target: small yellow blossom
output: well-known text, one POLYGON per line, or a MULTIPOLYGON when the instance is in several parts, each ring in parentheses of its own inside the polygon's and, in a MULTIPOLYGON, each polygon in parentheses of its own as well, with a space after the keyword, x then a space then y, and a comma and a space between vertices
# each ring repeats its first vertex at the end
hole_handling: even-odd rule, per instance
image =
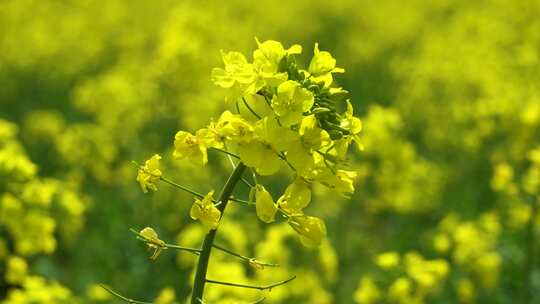
POLYGON ((400 262, 400 258, 399 253, 395 252, 387 252, 377 255, 375 261, 378 266, 384 269, 390 269, 394 268, 398 266, 400 262))
POLYGON ((465 304, 468 303, 474 303, 476 294, 475 291, 475 287, 472 281, 468 279, 460 279, 458 282, 456 289, 460 302, 465 304))
POLYGON ((413 286, 412 282, 409 278, 405 277, 400 277, 395 280, 389 288, 388 294, 390 299, 394 300, 400 303, 408 303, 411 297, 412 287, 413 286))
POLYGON ((176 297, 176 295, 174 289, 170 287, 165 287, 167 288, 162 289, 158 296, 154 301, 155 304, 171 304, 175 303, 176 297))
POLYGON ((256 270, 262 270, 264 269, 264 265, 259 261, 255 259, 252 258, 248 260, 249 267, 250 266, 256 270))
POLYGON ((498 282, 499 278, 499 274, 502 262, 501 256, 496 252, 486 252, 478 257, 474 265, 474 269, 478 276, 481 285, 486 288, 493 288, 498 282))
POLYGON ((451 240, 446 234, 440 233, 436 235, 435 235, 433 239, 433 246, 436 251, 443 254, 446 253, 450 249, 451 245, 451 240))
POLYGON ((361 279, 357 290, 354 295, 354 299, 356 303, 361 304, 369 304, 376 303, 382 298, 382 293, 372 278, 366 276, 361 279))
POLYGON ((245 164, 256 169, 257 173, 261 175, 270 175, 276 173, 280 168, 282 161, 279 157, 279 152, 285 148, 294 136, 294 132, 290 129, 279 126, 278 122, 274 118, 265 117, 257 122, 254 127, 255 137, 251 140, 238 145, 239 156, 245 164))
POLYGON ((507 191, 510 193, 515 193, 517 190, 516 186, 514 183, 514 171, 512 167, 507 163, 500 163, 495 166, 494 170, 494 174, 491 180, 491 187, 496 191, 507 191))
POLYGON ((7 283, 14 284, 21 284, 25 279, 28 273, 28 265, 26 261, 22 258, 17 256, 10 256, 7 260, 6 264, 7 268, 5 274, 5 279, 7 283))
POLYGON ((284 193, 278 200, 278 206, 285 211, 290 214, 295 214, 302 213, 302 210, 310 203, 311 199, 311 185, 302 179, 297 177, 286 189, 284 193))
POLYGON ((195 220, 200 220, 204 227, 209 231, 217 228, 218 226, 221 215, 221 213, 218 208, 214 205, 213 201, 213 197, 214 191, 210 191, 202 200, 196 199, 191 208, 190 213, 191 218, 195 220))
POLYGON ((86 287, 86 295, 90 300, 99 302, 100 301, 106 301, 111 299, 112 295, 106 290, 101 286, 98 284, 92 284, 86 287))
POLYGON ((280 84, 277 89, 277 95, 274 96, 271 102, 273 110, 279 118, 281 124, 285 126, 291 126, 295 124, 300 123, 303 117, 303 113, 311 109, 314 102, 314 96, 310 91, 301 87, 296 81, 287 81, 280 84))
POLYGON ((255 189, 256 213, 260 220, 266 223, 272 223, 275 219, 275 215, 277 211, 277 208, 270 193, 262 185, 256 184, 255 189))
POLYGON ((220 117, 215 125, 215 132, 222 138, 235 142, 249 142, 253 138, 254 132, 254 127, 240 115, 234 114, 229 111, 224 111, 220 117))
POLYGON ((161 170, 159 168, 159 162, 162 156, 156 154, 144 163, 146 164, 138 170, 138 174, 136 179, 137 179, 143 192, 146 193, 150 190, 153 191, 157 191, 156 182, 161 178, 162 174, 161 170))
POLYGON ((360 141, 359 134, 362 130, 362 123, 360 119, 354 116, 352 103, 349 101, 347 101, 347 109, 344 114, 345 118, 341 120, 340 127, 348 131, 349 133, 348 138, 356 143, 358 150, 362 151, 363 149, 362 143, 360 141))
POLYGON ((173 157, 180 159, 186 158, 193 163, 199 165, 204 165, 208 162, 207 153, 207 146, 204 139, 207 137, 206 131, 204 129, 199 131, 194 135, 185 131, 180 131, 176 133, 174 143, 175 149, 173 153, 173 157))
POLYGON ((214 68, 212 72, 212 81, 217 85, 224 88, 231 88, 236 85, 247 85, 251 83, 255 80, 255 73, 252 64, 249 64, 243 54, 238 52, 222 52, 222 58, 226 68, 214 68))
POLYGON ((261 43, 256 39, 259 48, 253 52, 254 63, 253 64, 259 75, 267 84, 275 86, 279 85, 282 82, 287 80, 288 76, 286 72, 279 73, 279 65, 284 57, 290 54, 300 54, 302 50, 301 45, 294 45, 286 51, 280 42, 268 40, 261 43))
POLYGON ((336 68, 336 59, 332 57, 330 53, 326 51, 320 51, 318 47, 318 43, 316 43, 314 49, 314 54, 309 65, 308 72, 313 76, 313 80, 319 82, 323 81, 327 88, 333 81, 332 73, 343 73, 346 71, 342 68, 336 68))
POLYGON ((307 247, 316 247, 320 245, 323 239, 326 235, 326 227, 324 221, 321 219, 316 217, 304 215, 298 215, 294 216, 291 216, 288 221, 289 225, 299 234, 302 244, 307 247))
POLYGON ((162 249, 166 248, 165 246, 165 242, 160 239, 159 239, 158 235, 155 231, 155 230, 149 227, 146 227, 139 232, 140 236, 142 236, 146 242, 146 243, 150 249, 154 249, 154 253, 153 254, 150 258, 151 260, 155 260, 159 255, 162 249))

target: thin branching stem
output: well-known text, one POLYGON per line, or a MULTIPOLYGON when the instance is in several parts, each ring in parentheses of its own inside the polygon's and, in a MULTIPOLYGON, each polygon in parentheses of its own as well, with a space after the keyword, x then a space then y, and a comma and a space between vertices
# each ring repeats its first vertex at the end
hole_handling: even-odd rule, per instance
MULTIPOLYGON (((260 297, 262 298, 255 300, 257 301, 246 303, 247 304, 258 304, 263 302, 266 298, 266 297, 262 296, 264 297, 260 297)), ((202 304, 211 304, 207 302, 206 302, 201 299, 198 299, 199 303, 202 304)))
POLYGON ((244 184, 250 188, 254 188, 254 185, 252 184, 244 178, 242 176, 241 180, 244 184))
POLYGON ((251 201, 239 199, 237 198, 232 197, 228 200, 235 202, 244 204, 248 205, 252 205, 252 206, 256 205, 256 203, 251 201))
POLYGON ((253 110, 245 99, 245 98, 242 97, 242 100, 244 104, 247 108, 253 115, 259 119, 262 119, 260 115, 259 115, 253 110))
POLYGON ((247 257, 240 254, 234 252, 230 250, 216 244, 214 244, 213 247, 228 254, 236 257, 243 260, 247 261, 247 262, 256 264, 261 266, 270 267, 279 267, 279 265, 277 264, 261 262, 253 258, 247 257))
POLYGON ((128 298, 122 295, 115 291, 111 288, 105 285, 100 283, 99 285, 108 292, 114 296, 127 303, 134 304, 154 304, 151 302, 141 301, 128 298))
POLYGON ((226 150, 221 149, 213 147, 208 148, 211 150, 213 150, 226 154, 229 156, 233 157, 237 159, 239 159, 241 158, 237 155, 233 153, 226 150))
MULTIPOLYGON (((196 255, 200 255, 201 249, 194 248, 181 246, 167 243, 158 244, 150 239, 146 238, 146 237, 135 230, 135 229, 131 228, 130 231, 134 233, 138 239, 148 244, 161 247, 163 249, 173 249, 182 251, 186 251, 196 255)), ((228 254, 254 264, 266 267, 279 267, 279 265, 277 264, 261 262, 254 258, 247 257, 219 245, 215 244, 214 243, 213 247, 228 254)))
POLYGON ((255 170, 251 167, 250 166, 250 170, 252 174, 253 180, 255 184, 258 184, 258 181, 257 176, 255 170))
POLYGON ((286 280, 275 283, 268 285, 261 286, 255 285, 242 284, 226 282, 207 279, 206 282, 214 284, 216 284, 234 287, 245 288, 249 289, 266 290, 270 290, 278 286, 283 285, 295 279, 297 277, 295 276, 292 277, 286 280))
POLYGON ((296 172, 296 170, 294 166, 288 161, 284 153, 282 152, 276 152, 277 156, 286 162, 287 164, 292 170, 296 172))
POLYGON ((199 198, 204 198, 205 194, 204 196, 203 194, 193 190, 181 185, 176 183, 173 181, 169 179, 164 177, 160 177, 160 180, 170 185, 180 189, 193 195, 199 198))
POLYGON ((137 238, 142 241, 148 244, 161 247, 163 249, 173 249, 182 251, 186 251, 192 253, 196 255, 199 255, 201 250, 196 248, 187 247, 171 244, 165 243, 159 244, 150 239, 147 238, 134 229, 130 227, 130 231, 136 234, 137 238))
MULTIPOLYGON (((204 198, 205 195, 202 194, 186 187, 178 184, 165 177, 160 177, 160 180, 170 185, 180 189, 193 195, 200 199, 204 198)), ((256 203, 230 197, 229 200, 246 204, 250 205, 254 205, 256 203)), ((221 205, 221 202, 217 200, 213 199, 212 198, 212 202, 217 206, 221 205)), ((248 186, 252 187, 250 184, 248 186)))

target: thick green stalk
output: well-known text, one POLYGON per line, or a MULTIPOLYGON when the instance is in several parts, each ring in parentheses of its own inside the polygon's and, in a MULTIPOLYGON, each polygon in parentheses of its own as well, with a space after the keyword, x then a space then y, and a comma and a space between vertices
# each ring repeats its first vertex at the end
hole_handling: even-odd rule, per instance
MULTIPOLYGON (((217 230, 217 229, 210 231, 206 236, 201 250, 197 266, 193 290, 191 300, 191 304, 200 304, 203 298, 203 294, 206 281, 206 277, 208 266, 210 256, 217 230)), ((223 188, 219 197, 218 202, 221 202, 218 207, 222 215, 227 205, 229 199, 236 185, 241 178, 246 167, 241 161, 233 171, 223 188)))

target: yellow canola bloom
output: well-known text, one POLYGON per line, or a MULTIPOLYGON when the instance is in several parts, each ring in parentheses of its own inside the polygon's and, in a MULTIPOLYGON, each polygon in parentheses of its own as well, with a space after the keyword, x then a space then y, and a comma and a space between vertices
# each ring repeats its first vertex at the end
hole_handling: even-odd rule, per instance
POLYGON ((256 213, 260 220, 266 223, 270 223, 275 221, 275 215, 277 211, 277 208, 270 193, 262 185, 256 184, 255 189, 256 213))
POLYGON ((449 265, 447 261, 443 259, 426 260, 419 254, 415 252, 410 252, 405 255, 404 259, 407 273, 419 286, 421 288, 427 291, 431 291, 439 285, 447 276, 449 272, 449 265))
POLYGON ((377 286, 373 279, 371 277, 365 276, 360 281, 359 286, 357 290, 354 295, 354 299, 356 303, 361 304, 368 304, 377 303, 382 297, 382 292, 377 286))
POLYGON ((399 253, 395 252, 385 252, 376 256, 375 261, 376 264, 380 267, 384 269, 391 269, 396 267, 399 266, 400 261, 400 257, 399 253))
POLYGON ((308 70, 311 75, 316 82, 323 82, 327 88, 333 81, 332 73, 343 73, 346 71, 342 68, 336 68, 336 59, 332 57, 330 53, 326 51, 320 51, 318 47, 318 43, 316 43, 314 49, 314 55, 310 62, 308 70))
POLYGON ((239 155, 242 160, 247 166, 255 168, 258 174, 263 175, 271 175, 275 173, 280 169, 281 165, 281 161, 277 155, 277 152, 273 148, 263 141, 256 139, 249 143, 243 144, 238 146, 239 155))
POLYGON ((324 221, 321 219, 316 217, 304 215, 297 215, 289 217, 288 224, 299 234, 302 244, 307 247, 316 247, 320 245, 323 239, 326 235, 326 227, 324 221))
POLYGON ((452 245, 450 238, 447 235, 443 233, 439 233, 433 237, 433 246, 436 251, 442 254, 447 253, 450 248, 452 245))
POLYGON ((273 109, 279 119, 280 123, 285 126, 291 126, 300 123, 303 117, 303 113, 310 110, 314 103, 314 96, 310 91, 300 86, 297 82, 289 80, 280 84, 277 89, 277 94, 272 98, 271 103, 273 109))
POLYGON ((302 179, 297 177, 286 189, 284 193, 278 200, 278 204, 281 209, 290 214, 301 214, 303 209, 308 206, 311 200, 311 185, 302 179))
POLYGON ((315 160, 313 155, 314 151, 328 147, 333 143, 327 131, 319 127, 315 115, 307 115, 309 116, 304 116, 300 124, 298 133, 300 136, 296 136, 295 140, 290 143, 287 147, 287 159, 295 168, 300 175, 306 175, 315 165, 315 160))
POLYGON ((159 255, 161 251, 161 250, 165 248, 165 243, 163 240, 159 239, 158 235, 153 228, 147 227, 143 229, 139 232, 139 233, 145 240, 149 248, 154 249, 154 253, 153 254, 150 258, 151 260, 155 260, 159 255))
POLYGON ((87 285, 86 292, 86 296, 91 300, 99 302, 100 301, 106 301, 111 299, 112 295, 100 285, 95 283, 88 286, 87 285))
POLYGON ((221 213, 218 208, 214 205, 213 200, 213 196, 214 192, 212 189, 202 200, 196 199, 191 208, 190 213, 191 218, 195 220, 200 220, 201 222, 208 232, 211 230, 216 229, 218 226, 221 215, 221 213))
POLYGON ((45 304, 68 303, 78 303, 72 295, 70 290, 54 281, 48 282, 42 277, 36 276, 29 276, 23 281, 21 288, 15 288, 10 290, 5 301, 1 302, 4 304, 11 303, 9 304, 22 303, 41 303, 45 304))
POLYGON ((388 293, 389 298, 399 303, 411 303, 413 282, 409 278, 405 277, 399 277, 390 285, 388 293))
POLYGON ((285 50, 283 46, 280 42, 269 40, 261 43, 256 39, 259 48, 253 52, 253 56, 254 60, 253 65, 259 76, 267 85, 276 86, 288 79, 288 74, 284 72, 279 73, 279 66, 282 59, 289 54, 300 54, 302 49, 299 45, 292 46, 289 50, 285 50))
POLYGON ((175 290, 171 287, 165 287, 167 288, 162 289, 158 296, 157 297, 154 301, 155 304, 171 304, 175 303, 176 297, 175 290))
POLYGON ((136 180, 138 181, 141 188, 144 193, 148 193, 148 190, 157 191, 157 187, 156 183, 160 178, 162 176, 162 172, 159 168, 159 162, 161 158, 160 154, 156 154, 144 163, 146 164, 138 170, 138 174, 136 180))
POLYGON ((220 138, 228 140, 235 142, 248 142, 253 139, 254 133, 254 128, 252 125, 239 115, 231 113, 230 111, 224 111, 221 115, 214 127, 215 132, 220 138))
POLYGON ((461 303, 475 303, 476 292, 474 283, 471 280, 467 279, 460 279, 457 284, 456 290, 458 295, 458 297, 461 303))
POLYGON ((212 71, 212 81, 217 85, 224 88, 231 88, 236 85, 246 85, 252 83, 255 79, 255 75, 252 64, 249 64, 243 54, 239 52, 222 52, 222 58, 226 68, 214 68, 212 71))
POLYGON ((254 128, 255 136, 250 142, 239 143, 238 148, 239 155, 243 162, 248 166, 255 168, 260 175, 271 175, 275 173, 280 169, 282 160, 279 157, 279 151, 284 149, 294 138, 294 132, 288 129, 279 126, 275 119, 266 117, 260 120, 256 123, 254 128))
POLYGON ((187 158, 191 162, 197 165, 204 165, 208 162, 207 153, 207 146, 204 140, 206 137, 206 131, 200 130, 194 135, 185 131, 181 131, 177 132, 175 136, 174 145, 175 149, 173 153, 173 156, 178 159, 182 159, 187 158))
POLYGON ((348 140, 348 144, 351 141, 355 142, 359 151, 363 150, 363 146, 360 141, 359 134, 362 130, 362 123, 360 119, 354 116, 354 109, 351 102, 347 99, 347 109, 344 114, 345 118, 340 121, 340 127, 350 132, 351 133, 347 136, 348 140))
POLYGON ((324 164, 323 156, 318 154, 314 154, 315 163, 317 167, 310 171, 306 177, 310 180, 316 181, 332 189, 345 196, 352 194, 355 191, 354 184, 359 172, 355 171, 345 170, 339 169, 333 172, 324 164))
POLYGON ((7 260, 6 264, 7 268, 5 274, 5 279, 7 283, 14 284, 21 284, 25 279, 28 273, 28 265, 26 261, 22 258, 17 256, 10 256, 7 260))
POLYGON ((212 70, 211 77, 214 84, 228 90, 227 101, 236 101, 237 99, 246 95, 254 94, 264 86, 264 82, 258 80, 257 74, 254 69, 253 64, 248 63, 244 55, 238 52, 222 52, 222 57, 225 67, 226 68, 215 68, 212 70))

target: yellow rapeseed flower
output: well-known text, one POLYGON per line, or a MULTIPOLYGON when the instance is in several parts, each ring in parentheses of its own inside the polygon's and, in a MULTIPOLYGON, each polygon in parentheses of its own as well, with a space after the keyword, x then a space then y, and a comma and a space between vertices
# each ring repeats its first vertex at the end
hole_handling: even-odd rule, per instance
POLYGON ((10 256, 7 260, 6 266, 7 268, 5 274, 5 279, 7 283, 14 284, 21 284, 27 276, 28 272, 28 266, 27 262, 23 258, 16 256, 10 256))
POLYGON ((159 239, 158 235, 155 231, 155 230, 149 227, 146 227, 139 232, 140 236, 142 236, 146 242, 146 243, 150 249, 154 249, 154 253, 153 254, 150 258, 151 260, 155 260, 159 255, 161 251, 161 250, 165 248, 165 243, 163 240, 159 239))
POLYGON ((299 234, 302 244, 308 247, 316 247, 320 245, 323 239, 326 235, 326 227, 324 221, 321 219, 316 217, 304 215, 298 215, 294 216, 291 216, 288 221, 289 225, 299 234))
POLYGON ((176 133, 174 143, 175 149, 173 153, 173 157, 180 159, 186 158, 193 163, 199 165, 204 165, 208 162, 207 153, 207 146, 204 139, 206 138, 206 132, 204 129, 199 131, 194 135, 185 131, 180 131, 176 133))
POLYGON ((302 179, 301 178, 297 178, 287 187, 284 193, 278 200, 278 206, 286 212, 290 214, 301 214, 303 209, 310 203, 311 199, 311 185, 302 179))
POLYGON ((399 253, 395 252, 385 252, 376 256, 375 261, 376 264, 380 267, 384 269, 390 269, 394 268, 398 266, 400 262, 400 257, 399 253))
POLYGON ((146 193, 150 190, 153 191, 157 191, 156 182, 161 178, 162 174, 161 170, 159 168, 159 162, 162 156, 156 154, 144 163, 146 164, 138 169, 138 174, 136 180, 138 181, 143 192, 146 193))
POLYGON ((191 208, 190 213, 191 218, 195 220, 200 220, 204 227, 209 231, 217 228, 218 226, 221 213, 218 208, 214 205, 213 200, 213 196, 214 192, 212 189, 202 200, 196 199, 191 208))
POLYGON ((275 215, 277 211, 277 208, 270 193, 262 185, 256 184, 255 189, 256 213, 260 220, 266 223, 272 223, 275 219, 275 215))

